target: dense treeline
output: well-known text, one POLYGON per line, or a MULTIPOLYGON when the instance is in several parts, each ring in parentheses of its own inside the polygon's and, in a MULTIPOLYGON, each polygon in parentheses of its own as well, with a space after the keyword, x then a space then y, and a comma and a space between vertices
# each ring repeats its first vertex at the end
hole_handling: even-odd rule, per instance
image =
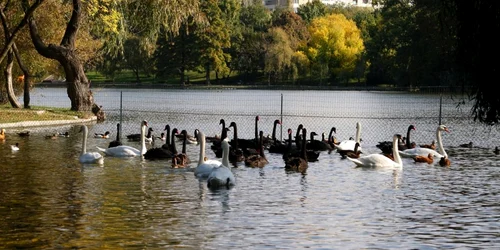
POLYGON ((496 63, 489 63, 498 55, 497 40, 493 34, 500 29, 497 17, 499 13, 498 4, 477 0, 468 1, 452 0, 377 0, 373 8, 363 8, 339 5, 326 5, 316 0, 300 6, 296 13, 289 7, 270 12, 262 5, 262 1, 214 0, 192 0, 171 2, 166 0, 139 1, 85 0, 59 1, 53 0, 1 1, 4 40, 0 40, 3 49, 1 66, 4 71, 0 101, 8 102, 11 88, 15 95, 29 91, 29 80, 17 81, 18 76, 30 76, 31 81, 39 81, 48 75, 59 76, 69 82, 67 91, 74 110, 89 110, 94 101, 84 71, 97 71, 112 79, 125 70, 133 72, 138 83, 143 75, 154 75, 156 79, 179 78, 179 84, 190 82, 185 73, 194 71, 205 75, 203 83, 242 84, 297 85, 347 86, 358 84, 366 86, 388 85, 413 89, 426 86, 437 86, 448 89, 465 91, 475 100, 474 117, 485 123, 498 123, 500 104, 499 97, 487 88, 490 79, 495 79, 496 63), (12 66, 16 56, 18 63, 12 66))

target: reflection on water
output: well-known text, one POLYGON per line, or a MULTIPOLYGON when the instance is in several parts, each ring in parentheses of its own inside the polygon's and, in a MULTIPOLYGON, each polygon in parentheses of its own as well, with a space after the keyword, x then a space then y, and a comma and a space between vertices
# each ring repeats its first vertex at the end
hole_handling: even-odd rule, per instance
MULTIPOLYGON (((125 159, 106 157, 103 165, 83 165, 78 162, 82 139, 78 126, 63 126, 55 128, 34 128, 31 137, 23 138, 14 135, 0 145, 0 245, 6 248, 50 249, 59 248, 119 249, 144 248, 233 249, 290 248, 295 249, 441 249, 494 249, 500 246, 498 234, 500 227, 499 182, 499 157, 488 148, 472 148, 446 147, 453 164, 448 168, 418 163, 404 158, 404 170, 359 169, 335 153, 321 152, 318 162, 311 162, 306 174, 285 172, 281 154, 267 153, 269 164, 263 168, 250 168, 240 164, 232 168, 237 180, 236 186, 230 189, 212 190, 206 187, 206 182, 195 178, 193 173, 200 146, 187 144, 187 151, 192 162, 189 169, 171 169, 169 161, 149 161, 138 158, 125 159), (72 136, 53 140, 43 138, 46 134, 54 130, 69 131, 72 136), (19 142, 21 151, 12 153, 9 146, 14 141, 19 142)), ((106 147, 111 139, 88 138, 88 150, 96 150, 96 146, 106 147)), ((99 132, 106 126, 114 127, 114 121, 109 124, 90 124, 89 128, 99 132)), ((366 143, 362 147, 368 153, 379 152, 375 145, 366 143)), ((208 142, 206 152, 209 158, 215 157, 208 142)), ((137 142, 126 142, 130 146, 140 147, 137 142)))

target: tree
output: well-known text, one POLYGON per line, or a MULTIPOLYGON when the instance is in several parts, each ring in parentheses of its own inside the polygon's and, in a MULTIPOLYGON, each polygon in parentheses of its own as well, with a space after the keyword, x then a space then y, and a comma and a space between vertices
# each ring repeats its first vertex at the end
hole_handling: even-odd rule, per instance
POLYGON ((28 23, 30 30, 30 34, 34 45, 39 54, 45 57, 57 60, 63 68, 65 73, 67 85, 67 93, 71 103, 71 110, 78 111, 90 111, 95 103, 90 88, 90 84, 85 74, 83 65, 76 51, 76 47, 75 43, 82 19, 82 4, 81 0, 72 0, 72 13, 70 19, 67 24, 64 35, 61 40, 59 45, 53 44, 46 45, 39 33, 35 18, 29 18, 28 23))
POLYGON ((497 34, 500 30, 500 22, 497 20, 500 15, 500 3, 493 1, 469 0, 471 1, 449 0, 444 2, 447 2, 448 10, 457 10, 455 15, 458 21, 457 32, 457 56, 456 60, 460 74, 459 83, 465 87, 472 86, 469 93, 474 103, 472 110, 472 114, 475 120, 487 124, 500 124, 500 96, 490 88, 496 82, 496 78, 500 69, 498 64, 493 62, 500 57, 500 50, 498 46, 500 38, 492 34, 497 34))
POLYGON ((206 80, 206 84, 210 84, 210 72, 212 69, 218 74, 226 75, 230 72, 227 64, 230 60, 230 55, 223 50, 230 47, 230 40, 228 28, 222 17, 222 12, 216 0, 208 0, 203 2, 201 9, 206 14, 209 24, 205 26, 200 25, 196 31, 197 36, 200 44, 203 44, 200 61, 205 68, 206 80))
POLYGON ((284 77, 291 67, 292 63, 293 51, 291 47, 290 39, 286 32, 282 28, 278 27, 274 27, 269 30, 267 36, 265 50, 265 66, 264 70, 268 76, 268 84, 270 85, 279 76, 284 77))
POLYGON ((311 40, 309 44, 308 52, 311 60, 321 65, 321 72, 325 71, 333 77, 343 74, 347 74, 354 71, 357 61, 364 49, 363 41, 359 30, 356 25, 352 20, 348 20, 343 14, 331 14, 324 17, 317 18, 312 21, 309 27, 309 31, 311 35, 311 40))
POLYGON ((297 8, 297 14, 302 17, 302 18, 306 23, 310 23, 313 19, 324 16, 327 14, 327 8, 325 4, 324 4, 319 0, 314 0, 310 2, 309 1, 305 4, 301 5, 297 8))
POLYGON ((44 0, 39 0, 34 2, 31 6, 23 1, 22 6, 25 12, 23 17, 12 31, 9 29, 8 22, 5 12, 9 9, 10 1, 6 2, 4 7, 0 9, 1 20, 5 38, 5 43, 0 56, 0 62, 2 62, 6 55, 8 57, 8 61, 6 65, 5 74, 7 97, 13 107, 20 108, 20 104, 17 101, 13 87, 12 73, 13 61, 13 55, 15 55, 17 62, 27 77, 23 77, 25 93, 24 97, 25 97, 24 103, 26 108, 29 108, 29 93, 30 75, 22 61, 15 43, 15 39, 17 35, 25 25, 36 9, 42 4, 44 0))

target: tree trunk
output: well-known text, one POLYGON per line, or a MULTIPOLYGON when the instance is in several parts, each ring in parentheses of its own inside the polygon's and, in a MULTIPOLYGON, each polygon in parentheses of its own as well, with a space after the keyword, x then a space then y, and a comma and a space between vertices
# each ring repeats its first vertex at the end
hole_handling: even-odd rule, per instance
POLYGON ((29 103, 30 105, 30 90, 31 76, 29 72, 27 67, 23 63, 16 45, 15 42, 12 46, 12 48, 16 57, 18 65, 23 72, 24 90, 24 97, 23 101, 24 105, 24 108, 28 109, 30 108, 29 103))
POLYGON ((81 0, 72 0, 73 9, 71 17, 66 27, 66 29, 60 45, 51 44, 47 45, 44 43, 39 35, 35 21, 32 17, 28 19, 28 23, 31 37, 34 45, 39 54, 47 58, 53 59, 58 61, 64 69, 67 83, 67 93, 71 103, 71 110, 76 111, 91 111, 94 102, 93 95, 90 89, 90 84, 86 76, 81 62, 76 52, 75 43, 76 37, 81 19, 81 9, 82 5, 81 0))
POLYGON ((10 52, 7 59, 7 64, 4 73, 6 80, 6 87, 8 98, 9 101, 13 108, 19 108, 23 107, 21 105, 18 101, 16 96, 14 92, 13 85, 12 71, 13 65, 13 54, 14 53, 10 52))
POLYGON ((206 77, 206 84, 209 85, 210 85, 210 65, 211 64, 207 63, 205 65, 206 74, 205 79, 206 77))

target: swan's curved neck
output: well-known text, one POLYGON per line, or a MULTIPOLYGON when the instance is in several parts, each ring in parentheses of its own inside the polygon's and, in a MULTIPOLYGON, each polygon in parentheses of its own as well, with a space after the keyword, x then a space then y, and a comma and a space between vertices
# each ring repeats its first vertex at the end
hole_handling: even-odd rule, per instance
POLYGON ((406 141, 406 146, 407 148, 411 148, 410 136, 411 132, 411 128, 408 128, 407 132, 406 141))
POLYGON ((255 140, 258 140, 258 120, 256 117, 255 122, 255 140))
POLYGON ((276 133, 277 123, 274 123, 272 135, 272 140, 276 140, 276 133))
POLYGON ((141 141, 141 156, 145 154, 147 150, 145 140, 145 135, 146 125, 141 125, 141 133, 140 137, 141 141))
POLYGON ((360 143, 360 134, 361 126, 358 122, 356 129, 356 142, 360 143))
POLYGON ((436 131, 436 136, 438 145, 439 153, 440 153, 446 158, 448 157, 446 152, 445 151, 442 141, 441 130, 438 128, 436 131))
POLYGON ((229 164, 229 144, 228 146, 227 142, 223 142, 224 145, 223 146, 222 163, 222 164, 227 167, 231 166, 229 164))
POLYGON ((199 141, 200 147, 200 151, 199 155, 198 166, 200 165, 204 162, 205 154, 205 136, 200 130, 199 134, 200 142, 199 141))
POLYGON ((399 153, 398 144, 398 137, 395 136, 393 139, 393 151, 394 161, 402 167, 402 160, 399 153))
POLYGON ((88 129, 85 125, 83 132, 82 150, 82 154, 85 154, 86 152, 87 137, 88 135, 88 129))

